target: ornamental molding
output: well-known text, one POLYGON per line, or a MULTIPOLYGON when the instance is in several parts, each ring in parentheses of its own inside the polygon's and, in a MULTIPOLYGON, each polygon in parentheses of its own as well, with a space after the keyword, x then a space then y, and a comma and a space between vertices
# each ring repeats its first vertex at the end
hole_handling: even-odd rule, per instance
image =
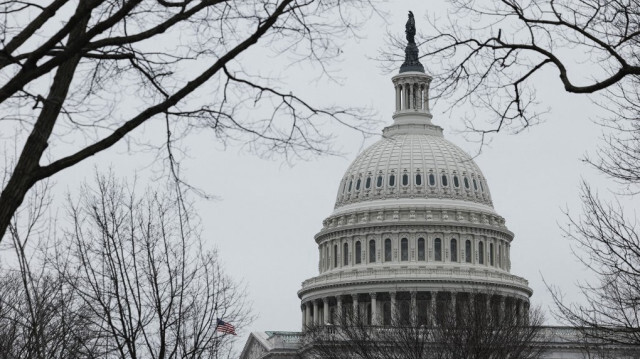
POLYGON ((513 240, 513 233, 505 228, 498 228, 490 226, 476 225, 438 221, 429 222, 397 221, 399 222, 387 221, 389 222, 369 223, 356 223, 349 225, 343 225, 332 228, 326 228, 322 230, 314 237, 317 245, 329 241, 344 238, 344 239, 358 236, 365 238, 385 234, 391 234, 406 233, 409 235, 415 235, 419 233, 429 234, 438 233, 459 235, 461 238, 470 239, 473 237, 493 238, 504 241, 510 244, 513 240))
POLYGON ((330 231, 344 227, 366 227, 397 223, 409 224, 418 223, 429 225, 437 224, 441 225, 445 224, 471 228, 489 229, 505 233, 513 237, 513 233, 507 229, 504 218, 498 215, 488 214, 481 211, 477 211, 443 208, 434 208, 424 206, 420 207, 404 207, 358 210, 328 217, 323 222, 323 227, 316 237, 330 231))
POLYGON ((458 285, 463 284, 492 287, 498 286, 527 293, 530 297, 532 290, 528 286, 528 280, 508 273, 489 270, 477 270, 473 268, 431 268, 427 267, 411 268, 383 268, 368 268, 364 270, 356 270, 326 273, 306 280, 302 282, 302 288, 297 292, 300 298, 307 293, 328 288, 342 288, 358 286, 369 284, 389 284, 391 289, 399 283, 410 283, 430 285, 435 284, 449 284, 454 283, 458 285))

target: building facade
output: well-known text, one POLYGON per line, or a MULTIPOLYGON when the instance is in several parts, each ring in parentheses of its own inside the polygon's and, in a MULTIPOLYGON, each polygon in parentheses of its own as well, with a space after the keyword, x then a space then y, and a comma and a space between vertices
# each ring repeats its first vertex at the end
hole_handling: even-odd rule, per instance
MULTIPOLYGON (((395 110, 392 123, 382 131, 382 137, 358 156, 349 167, 340 181, 334 211, 324 220, 322 230, 314 237, 318 247, 318 275, 303 282, 298 294, 301 300, 301 332, 252 332, 241 355, 241 359, 296 357, 302 348, 305 328, 338 325, 344 315, 356 315, 369 325, 384 326, 399 322, 415 325, 436 325, 437 314, 462 315, 469 306, 481 305, 497 316, 507 313, 525 323, 528 317, 529 302, 532 292, 525 279, 510 273, 511 261, 510 253, 515 235, 507 228, 504 218, 494 210, 489 186, 481 170, 470 156, 443 136, 443 129, 432 122, 429 97, 429 87, 432 80, 418 60, 418 50, 413 39, 415 31, 412 15, 407 26, 407 46, 404 64, 392 79, 395 110)), ((544 328, 544 345, 549 346, 548 358, 585 358, 584 343, 578 331, 571 328, 544 328)))

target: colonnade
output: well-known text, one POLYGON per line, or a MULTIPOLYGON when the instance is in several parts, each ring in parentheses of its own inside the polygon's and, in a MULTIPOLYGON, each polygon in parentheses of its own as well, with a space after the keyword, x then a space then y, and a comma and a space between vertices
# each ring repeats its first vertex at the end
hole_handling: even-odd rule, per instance
POLYGON ((395 83, 396 99, 396 111, 409 110, 417 110, 427 112, 429 111, 429 98, 428 94, 429 88, 429 82, 425 81, 400 81, 395 83))
POLYGON ((364 323, 371 325, 390 325, 394 323, 410 325, 436 325, 440 322, 445 321, 449 323, 464 322, 463 316, 467 316, 479 310, 498 320, 506 320, 521 323, 528 321, 529 302, 524 297, 475 292, 437 291, 392 291, 384 292, 356 293, 348 295, 328 296, 303 302, 301 307, 302 313, 302 324, 303 330, 308 327, 326 325, 339 325, 349 318, 356 318, 364 323))

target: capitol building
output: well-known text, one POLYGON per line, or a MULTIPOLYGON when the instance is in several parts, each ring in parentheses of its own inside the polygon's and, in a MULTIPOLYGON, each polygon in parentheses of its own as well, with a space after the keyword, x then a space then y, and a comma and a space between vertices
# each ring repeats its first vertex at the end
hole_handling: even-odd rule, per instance
MULTIPOLYGON (((393 122, 383 129, 381 138, 357 156, 339 180, 334 209, 322 223, 322 228, 315 237, 319 274, 304 281, 299 291, 302 332, 255 332, 250 334, 240 359, 297 358, 307 344, 304 339, 307 328, 341 326, 340 319, 345 314, 357 315, 367 326, 384 327, 398 322, 413 326, 438 326, 438 312, 454 317, 464 315, 471 306, 486 308, 487 312, 497 316, 508 314, 523 326, 528 323, 531 290, 526 279, 511 273, 511 247, 517 244, 502 215, 494 210, 489 184, 473 158, 444 137, 442 128, 434 122, 430 110, 429 89, 432 78, 418 61, 418 50, 409 33, 406 58, 398 74, 391 78, 393 88, 389 101, 394 101, 393 122)), ((580 332, 568 327, 543 327, 536 345, 547 347, 545 358, 587 358, 580 332)))

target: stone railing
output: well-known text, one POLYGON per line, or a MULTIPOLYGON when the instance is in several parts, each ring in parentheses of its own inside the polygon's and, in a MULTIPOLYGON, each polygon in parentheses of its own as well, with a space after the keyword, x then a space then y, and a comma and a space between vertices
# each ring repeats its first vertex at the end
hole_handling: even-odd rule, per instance
POLYGON ((386 268, 368 268, 364 270, 356 270, 336 272, 323 274, 307 280, 302 283, 302 290, 312 289, 312 287, 342 282, 382 279, 439 279, 478 280, 482 280, 490 282, 497 282, 524 287, 528 287, 528 281, 520 277, 506 273, 462 268, 386 268))
POLYGON ((268 339, 267 339, 272 346, 273 349, 289 349, 296 350, 301 346, 303 339, 304 334, 301 332, 270 331, 267 331, 268 339))

